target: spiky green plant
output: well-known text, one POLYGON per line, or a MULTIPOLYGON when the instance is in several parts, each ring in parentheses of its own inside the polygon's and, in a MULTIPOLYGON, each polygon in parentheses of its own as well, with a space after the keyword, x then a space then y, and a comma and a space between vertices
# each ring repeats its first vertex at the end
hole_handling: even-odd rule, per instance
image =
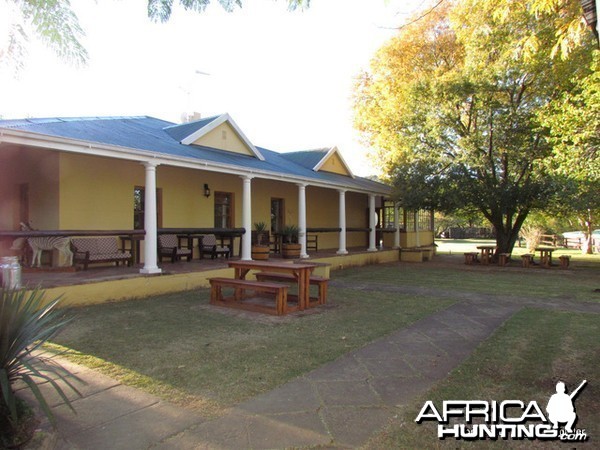
POLYGON ((41 408, 51 422, 55 425, 55 419, 49 406, 38 386, 39 382, 47 382, 53 387, 67 405, 74 411, 72 404, 62 388, 57 382, 61 382, 76 393, 81 395, 71 381, 81 381, 52 358, 39 349, 42 344, 57 334, 70 320, 65 318, 64 313, 56 308, 60 298, 48 302, 44 302, 44 292, 38 289, 28 291, 24 289, 8 289, 0 288, 0 419, 14 425, 18 422, 17 404, 13 384, 21 380, 33 393, 41 408))

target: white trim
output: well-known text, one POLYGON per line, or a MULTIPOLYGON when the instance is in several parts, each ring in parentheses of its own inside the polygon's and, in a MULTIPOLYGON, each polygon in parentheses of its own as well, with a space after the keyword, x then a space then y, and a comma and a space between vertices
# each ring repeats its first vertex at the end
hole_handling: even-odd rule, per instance
POLYGON ((190 145, 216 128, 226 122, 232 127, 238 136, 248 148, 259 160, 264 161, 265 159, 256 147, 251 142, 233 120, 227 112, 218 117, 201 128, 180 141, 181 144, 186 145, 190 145))
POLYGON ((249 175, 265 179, 293 183, 304 183, 317 187, 328 189, 345 189, 350 192, 365 194, 391 195, 391 187, 384 186, 379 190, 375 190, 349 185, 329 182, 301 176, 294 176, 266 170, 252 169, 245 169, 237 165, 218 163, 186 157, 181 157, 163 154, 154 151, 137 149, 76 139, 52 136, 33 132, 0 127, 0 144, 5 143, 43 148, 49 150, 55 150, 80 154, 100 156, 110 158, 126 160, 143 163, 153 161, 158 164, 163 165, 209 171, 241 176, 249 175))
POLYGON ((335 154, 337 154, 346 170, 352 178, 356 178, 355 177, 350 168, 344 159, 342 155, 337 146, 333 146, 327 153, 313 168, 314 171, 319 171, 326 162, 335 154))

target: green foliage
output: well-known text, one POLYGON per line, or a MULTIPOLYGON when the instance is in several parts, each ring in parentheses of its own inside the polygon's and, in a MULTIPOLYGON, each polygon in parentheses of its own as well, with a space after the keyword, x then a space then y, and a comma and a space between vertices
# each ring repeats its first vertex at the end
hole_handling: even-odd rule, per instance
MULTIPOLYGON (((148 0, 148 17, 156 21, 167 22, 170 18, 173 8, 174 0, 148 0)), ((199 12, 203 12, 212 0, 179 0, 179 3, 184 9, 199 12)), ((227 12, 231 12, 238 8, 242 7, 242 0, 216 0, 227 12)), ((289 9, 291 10, 308 8, 310 4, 310 0, 287 0, 289 9)))
POLYGON ((293 225, 285 225, 281 231, 281 233, 284 237, 286 243, 297 243, 299 230, 297 226, 293 225))
POLYGON ((13 65, 17 71, 22 67, 24 57, 27 51, 28 37, 32 33, 37 36, 60 57, 76 64, 85 64, 89 56, 80 41, 84 34, 76 15, 72 10, 69 0, 18 0, 11 2, 4 0, 4 6, 9 9, 8 38, 8 44, 6 49, 0 52, 0 63, 7 65, 13 65))
POLYGON ((69 407, 73 408, 63 389, 56 381, 60 381, 77 393, 79 392, 69 379, 79 380, 50 357, 46 357, 39 348, 45 342, 57 334, 69 321, 63 318, 63 313, 56 309, 59 298, 45 304, 42 291, 34 290, 29 292, 23 289, 0 289, 0 418, 7 420, 14 426, 18 423, 17 403, 13 390, 13 384, 18 381, 23 382, 33 393, 41 408, 53 423, 54 417, 37 383, 48 382, 69 407))
MULTIPOLYGON (((495 228, 499 252, 511 252, 519 230, 530 211, 546 207, 556 193, 557 183, 550 177, 544 161, 552 155, 547 128, 540 125, 540 111, 563 92, 568 92, 576 81, 589 74, 591 39, 572 52, 568 60, 552 59, 556 25, 549 14, 533 13, 528 2, 479 0, 465 0, 458 2, 448 2, 421 20, 401 30, 400 34, 381 49, 372 62, 371 72, 361 77, 355 98, 356 125, 368 143, 375 148, 375 155, 396 186, 396 197, 409 209, 437 209, 445 212, 477 208, 495 228), (533 33, 536 45, 526 44, 533 33)), ((574 8, 566 8, 563 12, 573 19, 577 13, 574 8)))

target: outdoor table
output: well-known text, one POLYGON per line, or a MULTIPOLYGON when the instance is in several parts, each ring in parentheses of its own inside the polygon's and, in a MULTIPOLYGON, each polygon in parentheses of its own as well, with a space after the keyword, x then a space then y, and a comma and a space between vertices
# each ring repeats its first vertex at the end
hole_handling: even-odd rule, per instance
POLYGON ((228 266, 235 269, 235 279, 244 279, 250 270, 254 270, 285 273, 292 274, 296 279, 298 283, 298 309, 303 310, 309 307, 310 303, 310 277, 313 271, 319 265, 312 263, 296 263, 276 261, 265 261, 242 260, 238 261, 229 261, 228 266))
POLYGON ((496 247, 495 245, 484 245, 480 246, 475 247, 481 251, 481 263, 488 265, 491 260, 491 256, 494 251, 495 251, 496 247))
POLYGON ((552 264, 552 253, 558 248, 552 247, 538 247, 534 250, 540 252, 540 262, 543 266, 550 267, 552 264))

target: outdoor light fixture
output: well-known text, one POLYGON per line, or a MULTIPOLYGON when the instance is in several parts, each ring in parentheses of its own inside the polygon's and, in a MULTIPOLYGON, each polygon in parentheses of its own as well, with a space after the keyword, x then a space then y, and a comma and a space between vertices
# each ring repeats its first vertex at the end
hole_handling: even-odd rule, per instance
POLYGON ((205 183, 204 186, 204 196, 208 198, 211 194, 210 188, 209 188, 208 184, 205 183))

